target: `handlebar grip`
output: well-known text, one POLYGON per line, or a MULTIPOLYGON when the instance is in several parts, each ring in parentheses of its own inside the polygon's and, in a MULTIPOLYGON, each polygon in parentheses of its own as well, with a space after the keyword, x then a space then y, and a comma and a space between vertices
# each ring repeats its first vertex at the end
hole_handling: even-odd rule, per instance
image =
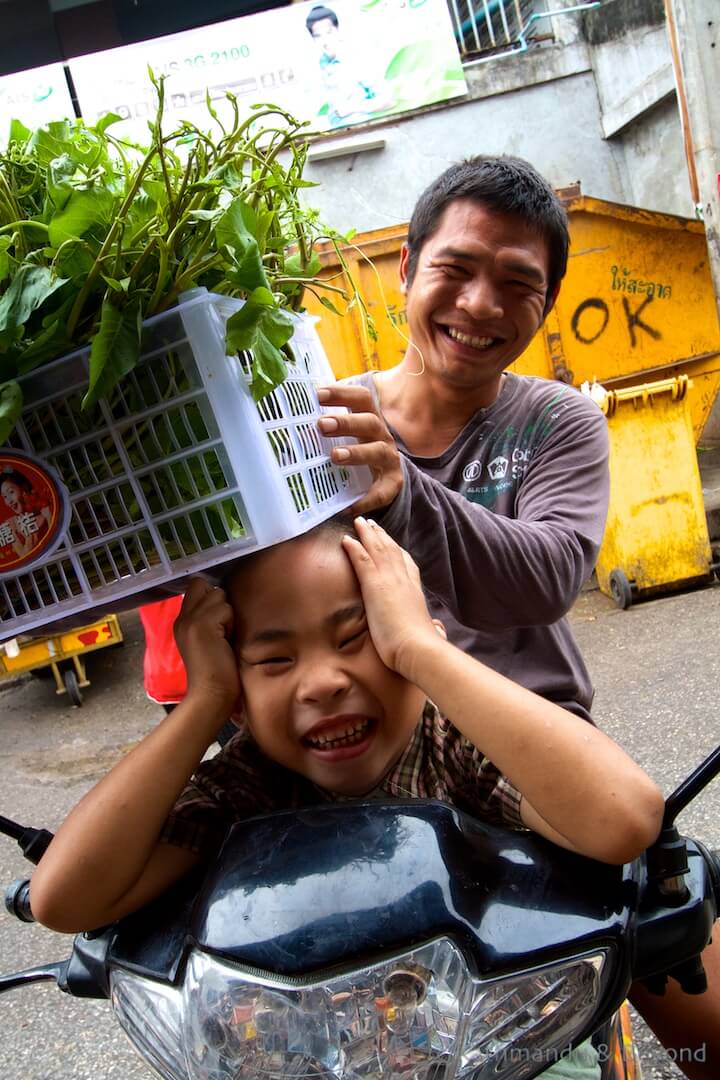
POLYGON ((7 912, 25 923, 31 923, 35 921, 30 905, 29 893, 30 879, 19 879, 8 886, 5 892, 5 905, 7 912))

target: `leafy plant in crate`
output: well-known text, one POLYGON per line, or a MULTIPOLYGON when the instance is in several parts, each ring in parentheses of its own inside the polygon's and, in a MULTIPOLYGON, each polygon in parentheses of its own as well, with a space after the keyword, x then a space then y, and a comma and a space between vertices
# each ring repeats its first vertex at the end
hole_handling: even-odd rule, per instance
MULTIPOLYGON (((207 102, 213 135, 185 121, 167 135, 163 131, 164 81, 157 80, 158 107, 146 148, 115 138, 112 126, 121 118, 110 114, 91 127, 79 121, 56 122, 33 132, 14 120, 7 149, 0 156, 0 443, 14 445, 13 431, 23 407, 20 379, 76 349, 89 348, 88 378, 82 394, 68 395, 61 409, 36 410, 23 422, 35 427, 30 442, 52 428, 57 443, 75 439, 95 426, 99 401, 117 421, 152 404, 153 414, 126 432, 123 453, 138 468, 176 455, 164 471, 164 487, 148 472, 138 488, 121 488, 92 505, 75 502, 72 525, 81 540, 118 523, 114 498, 131 521, 139 491, 154 515, 221 489, 224 464, 219 452, 185 459, 178 452, 206 436, 206 418, 196 408, 173 409, 172 403, 191 390, 192 379, 169 340, 159 349, 164 323, 155 317, 171 310, 188 291, 199 287, 245 302, 225 315, 226 354, 243 356, 253 398, 259 402, 284 381, 293 355, 289 344, 306 288, 315 292, 326 307, 337 310, 327 293, 349 305, 362 302, 352 286, 349 293, 319 276, 321 265, 315 247, 321 241, 342 241, 300 202, 307 145, 306 128, 276 106, 260 105, 244 120, 231 94, 223 117, 207 102), (146 355, 149 327, 161 362, 138 363, 146 355)), ((220 535, 240 536, 244 527, 235 503, 230 498, 205 508, 193 519, 168 527, 161 538, 170 554, 211 547, 220 535)), ((71 466, 75 492, 114 472, 119 449, 109 436, 71 466)), ((146 553, 123 552, 132 572, 139 570, 146 553)), ((102 583, 103 567, 92 564, 88 576, 102 583)), ((272 443, 279 463, 284 460, 285 446, 272 443)))

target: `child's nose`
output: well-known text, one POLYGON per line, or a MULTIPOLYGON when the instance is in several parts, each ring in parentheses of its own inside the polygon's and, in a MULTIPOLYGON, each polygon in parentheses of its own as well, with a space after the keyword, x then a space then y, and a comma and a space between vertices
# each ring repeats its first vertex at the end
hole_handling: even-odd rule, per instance
POLYGON ((336 699, 346 692, 350 685, 351 681, 347 673, 339 665, 320 661, 306 665, 301 673, 297 688, 297 698, 302 702, 316 703, 336 699))

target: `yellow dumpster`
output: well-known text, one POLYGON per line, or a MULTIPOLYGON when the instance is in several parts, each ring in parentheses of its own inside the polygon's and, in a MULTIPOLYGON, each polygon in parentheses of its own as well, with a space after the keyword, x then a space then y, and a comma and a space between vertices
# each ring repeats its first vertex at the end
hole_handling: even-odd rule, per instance
MULTIPOLYGON (((689 400, 695 439, 699 438, 720 386, 720 331, 703 225, 698 221, 653 212, 583 196, 577 187, 560 193, 568 213, 571 241, 569 268, 555 309, 550 313, 540 334, 511 370, 579 385, 593 379, 614 390, 641 381, 687 375, 692 381, 689 400)), ((359 235, 342 253, 375 321, 378 335, 376 343, 366 335, 357 306, 345 319, 322 318, 317 328, 338 377, 393 366, 404 356, 407 338, 405 299, 399 288, 398 260, 408 228, 404 224, 359 235)), ((344 269, 333 250, 324 254, 327 275, 340 284, 344 269)), ((308 295, 308 309, 322 317, 323 309, 316 299, 308 295)))
POLYGON ((607 416, 610 440, 610 503, 605 536, 595 569, 600 589, 622 608, 627 608, 635 598, 665 592, 685 585, 707 583, 712 575, 712 558, 688 400, 689 381, 686 375, 609 392, 601 405, 607 416))

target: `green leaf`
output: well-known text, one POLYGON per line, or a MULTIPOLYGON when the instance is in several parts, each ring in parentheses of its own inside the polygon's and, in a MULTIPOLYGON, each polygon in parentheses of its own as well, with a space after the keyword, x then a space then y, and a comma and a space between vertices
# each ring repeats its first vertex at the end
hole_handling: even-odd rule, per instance
POLYGON ((41 364, 64 355, 71 347, 65 332, 65 321, 61 313, 60 318, 56 315, 32 340, 21 352, 17 365, 18 374, 23 375, 37 367, 41 364))
POLYGON ((340 315, 342 314, 336 306, 332 302, 328 297, 318 295, 318 299, 322 306, 336 315, 340 315))
POLYGON ((34 150, 41 165, 47 166, 51 161, 65 153, 70 143, 71 125, 67 120, 47 123, 46 127, 38 129, 33 133, 30 141, 32 149, 34 150))
POLYGON ((218 248, 224 247, 232 253, 234 265, 227 272, 228 279, 235 285, 249 292, 258 287, 270 288, 263 266, 260 249, 255 234, 258 226, 256 213, 240 198, 236 198, 218 219, 214 230, 218 248))
POLYGON ((47 268, 24 264, 18 271, 7 290, 0 300, 0 345, 16 339, 15 330, 25 324, 32 313, 44 303, 48 298, 65 284, 66 279, 56 276, 47 268))
POLYGON ((254 290, 248 297, 248 301, 250 304, 277 308, 277 303, 272 293, 269 288, 259 287, 254 290))
POLYGON ((287 257, 285 264, 285 272, 287 276, 304 277, 313 277, 317 276, 322 268, 322 263, 317 253, 312 252, 310 258, 307 263, 303 263, 300 253, 299 252, 287 257))
POLYGON ((281 309, 248 300, 238 312, 231 316, 226 325, 226 341, 231 353, 255 348, 256 336, 261 333, 278 349, 288 342, 293 332, 293 322, 289 315, 281 309))
POLYGON ((253 353, 253 372, 250 391, 257 402, 283 381, 287 372, 286 362, 281 349, 286 345, 293 333, 293 321, 286 312, 267 303, 264 289, 260 289, 226 323, 226 346, 229 354, 249 350, 253 353))
POLYGON ((198 209, 188 212, 187 217, 192 220, 205 221, 216 221, 220 216, 217 210, 212 210, 198 209))
POLYGON ((94 126, 94 130, 100 134, 103 134, 109 126, 122 120, 123 118, 118 114, 114 112, 109 112, 101 116, 94 126))
POLYGON ((27 143, 31 135, 31 131, 18 119, 12 119, 10 125, 9 142, 24 145, 27 143))
POLYGON ((113 299, 106 296, 103 301, 99 328, 91 346, 89 388, 83 400, 83 409, 89 408, 101 398, 106 398, 114 386, 135 367, 139 359, 141 332, 141 308, 138 300, 122 308, 116 307, 113 299))
POLYGON ((77 171, 77 163, 67 154, 63 154, 49 163, 47 171, 47 189, 50 199, 56 210, 60 210, 65 206, 73 191, 72 181, 77 171))
POLYGON ((283 355, 259 330, 253 350, 252 378, 250 388, 254 401, 259 401, 285 380, 287 373, 287 366, 283 355))
POLYGON ((112 291, 119 293, 127 293, 131 280, 130 276, 119 280, 105 275, 101 275, 103 279, 112 291))
POLYGON ((150 178, 146 178, 142 184, 142 189, 150 200, 156 204, 163 204, 166 200, 166 190, 163 182, 159 180, 154 180, 150 178))
POLYGON ((23 400, 22 391, 18 383, 11 381, 0 384, 0 445, 6 442, 13 430, 22 411, 23 400))
POLYGON ((9 237, 0 237, 0 284, 2 284, 9 275, 12 262, 11 257, 8 252, 11 245, 11 241, 9 237))
POLYGON ((61 211, 53 216, 49 226, 50 242, 59 247, 65 240, 87 237, 91 237, 97 241, 102 242, 113 220, 116 203, 115 197, 105 189, 97 187, 87 190, 75 190, 61 211))
POLYGON ((66 279, 73 279, 77 282, 82 281, 90 272, 95 260, 92 251, 84 240, 67 241, 58 251, 55 257, 55 272, 66 279))
POLYGON ((250 206, 240 197, 236 197, 218 220, 215 230, 219 246, 226 245, 234 249, 237 245, 244 246, 252 242, 256 242, 257 216, 250 206))

